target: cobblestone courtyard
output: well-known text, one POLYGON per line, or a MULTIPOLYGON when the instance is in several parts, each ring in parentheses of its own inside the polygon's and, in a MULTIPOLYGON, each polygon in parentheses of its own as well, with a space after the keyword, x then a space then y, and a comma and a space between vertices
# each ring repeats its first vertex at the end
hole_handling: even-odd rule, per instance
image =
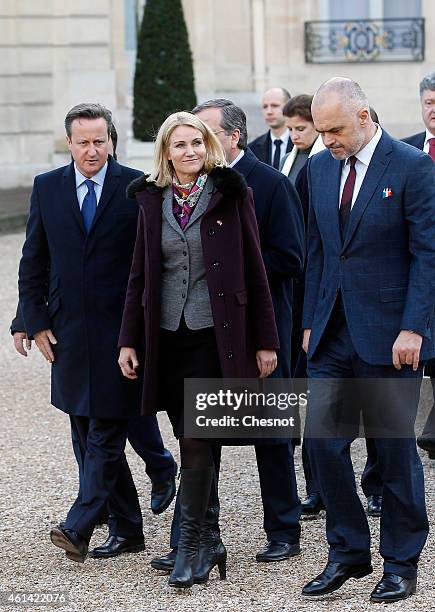
MULTIPOLYGON (((49 539, 50 526, 63 518, 75 496, 77 485, 77 471, 70 443, 68 417, 49 405, 49 367, 35 348, 26 360, 14 351, 8 328, 16 306, 16 279, 18 262, 24 234, 0 236, 1 298, 0 422, 2 434, 0 438, 0 591, 64 592, 70 600, 61 610, 180 612, 186 610, 202 612, 224 610, 232 612, 327 610, 373 610, 368 601, 369 593, 383 572, 377 551, 379 540, 379 520, 371 518, 374 574, 359 581, 349 581, 335 594, 314 603, 300 596, 302 585, 323 569, 327 554, 324 519, 303 522, 301 556, 276 564, 257 564, 254 555, 264 542, 261 502, 254 452, 250 447, 224 448, 221 477, 222 537, 228 551, 228 581, 220 582, 214 569, 208 585, 195 587, 185 593, 178 593, 166 585, 167 577, 151 569, 149 563, 152 557, 168 550, 169 531, 173 506, 161 516, 153 516, 149 508, 150 484, 141 461, 129 447, 127 452, 143 510, 146 547, 144 552, 104 561, 89 559, 82 565, 67 560, 62 551, 53 547, 49 539)), ((435 539, 433 532, 435 521, 435 470, 424 453, 427 499, 432 530, 421 560, 417 594, 405 602, 394 605, 394 610, 435 610, 435 539)), ((163 435, 168 446, 178 459, 178 452, 166 416, 159 416, 163 435)), ((354 444, 353 456, 357 477, 360 477, 365 457, 365 446, 359 441, 354 444)), ((300 495, 304 493, 300 449, 297 450, 296 463, 300 495)), ((104 528, 95 531, 92 544, 101 543, 107 536, 104 528)), ((31 610, 32 605, 4 609, 31 610)))

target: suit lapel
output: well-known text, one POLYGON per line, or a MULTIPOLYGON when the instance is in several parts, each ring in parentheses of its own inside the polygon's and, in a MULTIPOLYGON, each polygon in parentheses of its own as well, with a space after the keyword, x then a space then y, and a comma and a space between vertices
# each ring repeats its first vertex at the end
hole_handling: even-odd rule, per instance
POLYGON ((183 235, 183 231, 176 220, 173 213, 173 196, 172 185, 168 185, 163 191, 163 214, 170 225, 175 231, 181 235, 183 235))
POLYGON ((111 199, 117 188, 118 187, 121 173, 121 169, 118 163, 113 158, 109 158, 108 166, 103 186, 102 193, 97 208, 94 220, 90 232, 93 229, 100 218, 111 199))
POLYGON ((75 177, 74 163, 72 162, 64 169, 62 187, 63 192, 62 196, 62 200, 65 204, 67 209, 71 212, 84 236, 86 236, 86 231, 77 198, 77 191, 75 177))
POLYGON ((391 138, 384 132, 374 152, 367 170, 359 192, 350 214, 343 245, 344 250, 351 240, 365 210, 377 187, 379 182, 385 171, 390 161, 388 156, 391 152, 391 138))
MULTIPOLYGON (((327 170, 327 176, 325 182, 325 197, 327 197, 324 213, 328 216, 332 224, 335 239, 339 251, 341 251, 342 245, 342 240, 340 231, 339 208, 339 198, 342 167, 342 162, 333 159, 330 154, 330 166, 327 170)), ((318 180, 315 177, 314 180, 318 180)))
POLYGON ((196 221, 203 213, 207 208, 213 192, 214 188, 213 181, 210 176, 209 176, 202 192, 194 210, 186 226, 186 229, 196 221))

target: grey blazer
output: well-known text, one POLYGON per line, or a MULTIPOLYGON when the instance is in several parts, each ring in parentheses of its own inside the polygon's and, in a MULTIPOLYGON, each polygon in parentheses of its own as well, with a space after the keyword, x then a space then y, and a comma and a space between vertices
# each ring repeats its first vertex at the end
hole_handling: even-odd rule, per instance
POLYGON ((209 177, 188 223, 183 231, 176 220, 172 211, 173 201, 172 186, 166 187, 163 193, 162 220, 162 270, 161 293, 161 315, 160 326, 165 329, 173 331, 178 329, 183 312, 187 327, 194 330, 214 326, 207 283, 206 279, 200 231, 200 223, 202 215, 207 209, 214 188, 212 179, 209 177))

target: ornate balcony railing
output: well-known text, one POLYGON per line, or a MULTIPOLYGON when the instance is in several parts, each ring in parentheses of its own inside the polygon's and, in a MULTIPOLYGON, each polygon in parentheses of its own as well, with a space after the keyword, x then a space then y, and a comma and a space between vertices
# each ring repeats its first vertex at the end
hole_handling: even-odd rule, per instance
POLYGON ((315 21, 305 22, 305 59, 307 63, 341 63, 374 62, 419 62, 424 60, 425 43, 424 18, 399 18, 395 19, 363 20, 348 21, 343 20, 315 21))

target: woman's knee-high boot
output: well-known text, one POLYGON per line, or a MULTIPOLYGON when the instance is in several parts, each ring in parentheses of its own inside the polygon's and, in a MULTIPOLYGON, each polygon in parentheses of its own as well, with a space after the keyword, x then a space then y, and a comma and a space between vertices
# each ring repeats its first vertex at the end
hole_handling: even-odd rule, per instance
POLYGON ((193 565, 198 551, 201 529, 209 502, 211 485, 214 474, 214 467, 208 467, 199 469, 181 469, 180 518, 180 535, 174 568, 168 582, 170 586, 181 588, 187 588, 192 586, 194 582, 193 575, 193 565))

